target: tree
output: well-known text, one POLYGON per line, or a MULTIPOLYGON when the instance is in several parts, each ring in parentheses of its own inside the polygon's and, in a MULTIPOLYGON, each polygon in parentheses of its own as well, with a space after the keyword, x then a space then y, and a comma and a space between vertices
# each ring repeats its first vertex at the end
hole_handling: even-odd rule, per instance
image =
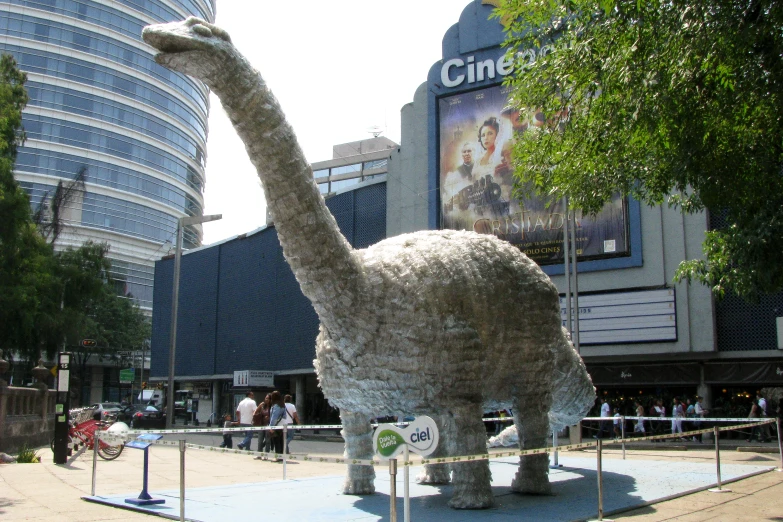
POLYGON ((151 324, 133 300, 127 297, 118 297, 111 280, 101 287, 101 291, 90 303, 86 319, 79 330, 80 338, 71 344, 76 368, 76 382, 86 382, 87 365, 91 362, 110 360, 119 360, 118 351, 139 351, 151 335, 151 324), (95 346, 81 346, 80 339, 90 339, 96 341, 95 346))
POLYGON ((783 91, 783 4, 770 0, 673 0, 506 0, 495 14, 506 24, 509 53, 517 58, 516 70, 507 80, 512 89, 511 101, 519 107, 539 110, 549 117, 543 132, 522 134, 515 145, 514 160, 518 194, 534 191, 556 198, 568 196, 573 207, 596 213, 614 193, 628 194, 652 206, 667 202, 689 213, 705 210, 724 216, 727 226, 709 231, 703 244, 704 258, 683 261, 677 272, 676 279, 696 280, 709 286, 718 297, 729 291, 745 297, 783 290, 783 265, 780 261, 783 242, 783 91))
POLYGON ((15 354, 21 354, 30 361, 38 358, 40 340, 37 326, 52 310, 51 302, 48 298, 54 287, 52 249, 39 234, 31 219, 29 198, 16 181, 12 172, 18 148, 23 144, 25 136, 21 126, 23 109, 28 99, 24 86, 26 75, 18 69, 12 57, 3 54, 0 58, 0 224, 0 319, 0 352, 4 358, 11 358, 15 354))

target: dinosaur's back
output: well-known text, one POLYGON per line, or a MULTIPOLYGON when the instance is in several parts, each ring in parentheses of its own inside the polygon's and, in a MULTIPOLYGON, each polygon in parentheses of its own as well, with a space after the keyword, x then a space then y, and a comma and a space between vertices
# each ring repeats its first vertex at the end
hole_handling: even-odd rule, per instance
POLYGON ((355 400, 344 401, 356 387, 363 388, 370 401, 379 400, 371 409, 388 400, 398 401, 401 390, 429 390, 409 399, 406 405, 395 403, 403 411, 413 412, 443 401, 480 399, 485 405, 508 404, 515 388, 534 382, 550 389, 556 352, 562 341, 559 302, 556 288, 538 266, 513 246, 492 236, 456 231, 424 231, 390 238, 356 254, 363 260, 365 290, 349 321, 324 322, 323 342, 319 341, 317 366, 325 394, 338 406, 359 407, 355 400))

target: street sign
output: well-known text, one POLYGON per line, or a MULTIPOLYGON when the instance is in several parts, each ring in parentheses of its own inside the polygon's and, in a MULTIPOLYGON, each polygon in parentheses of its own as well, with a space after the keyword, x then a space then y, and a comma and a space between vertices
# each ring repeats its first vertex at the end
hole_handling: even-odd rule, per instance
POLYGON ((135 368, 131 368, 125 369, 120 370, 119 378, 121 383, 132 383, 135 378, 135 368))

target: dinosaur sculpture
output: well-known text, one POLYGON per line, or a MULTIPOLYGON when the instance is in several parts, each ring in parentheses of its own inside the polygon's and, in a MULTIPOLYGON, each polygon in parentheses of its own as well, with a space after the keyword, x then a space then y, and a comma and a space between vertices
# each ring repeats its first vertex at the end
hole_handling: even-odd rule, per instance
MULTIPOLYGON (((347 458, 368 459, 372 457, 370 418, 381 412, 431 415, 441 431, 440 455, 485 454, 486 434, 481 418, 484 410, 512 406, 522 448, 544 447, 550 428, 577 422, 594 402, 594 389, 582 363, 561 327, 558 291, 541 269, 516 248, 492 236, 459 231, 423 231, 391 238, 363 250, 354 250, 340 232, 313 180, 312 172, 278 104, 261 77, 231 43, 227 32, 202 20, 193 17, 182 22, 147 26, 142 38, 161 52, 155 57, 158 64, 203 80, 220 99, 259 174, 285 257, 320 319, 315 366, 323 393, 341 411, 347 458)), ((457 465, 429 465, 419 480, 424 483, 446 483, 453 476, 452 508, 484 508, 493 504, 488 461, 478 461, 457 465)), ((521 458, 512 489, 520 493, 549 494, 548 457, 544 454, 521 458)), ((374 493, 374 468, 364 465, 349 465, 343 491, 348 494, 374 493)))

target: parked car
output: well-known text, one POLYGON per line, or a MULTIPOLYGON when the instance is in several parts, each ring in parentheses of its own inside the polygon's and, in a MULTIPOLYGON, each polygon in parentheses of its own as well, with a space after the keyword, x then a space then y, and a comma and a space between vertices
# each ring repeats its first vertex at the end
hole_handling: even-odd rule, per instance
POLYGON ((131 429, 165 429, 166 419, 165 413, 160 410, 151 404, 139 405, 131 406, 127 415, 129 420, 124 421, 129 425, 131 429))
POLYGON ((115 416, 118 412, 122 410, 122 405, 118 403, 98 403, 92 405, 93 409, 93 419, 98 420, 108 420, 108 417, 115 416))

